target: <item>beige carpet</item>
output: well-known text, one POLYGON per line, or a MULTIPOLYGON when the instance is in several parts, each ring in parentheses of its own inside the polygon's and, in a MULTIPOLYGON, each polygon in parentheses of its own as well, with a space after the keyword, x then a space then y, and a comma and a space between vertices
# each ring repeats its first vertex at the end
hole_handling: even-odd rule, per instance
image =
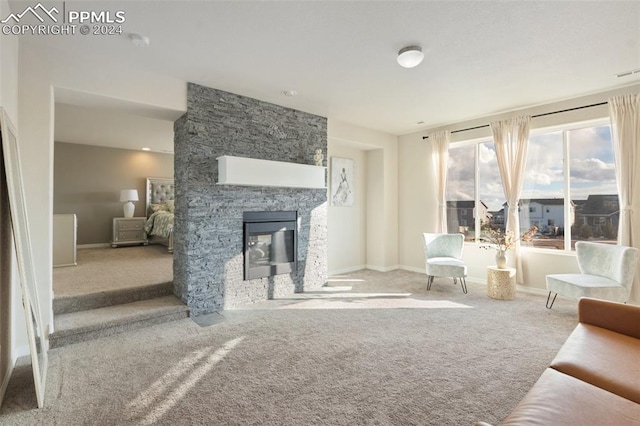
POLYGON ((167 247, 160 245, 151 245, 147 246, 135 246, 112 248, 101 248, 81 249, 77 251, 77 266, 53 268, 53 288, 55 297, 62 297, 85 294, 145 285, 165 283, 173 281, 173 255, 167 252, 167 247))
POLYGON ((10 384, 6 401, 0 413, 1 425, 134 425, 155 424, 188 425, 325 425, 468 425, 477 420, 499 424, 543 372, 577 322, 575 302, 562 299, 550 310, 544 309, 545 297, 518 293, 515 301, 498 301, 486 297, 484 286, 470 284, 467 296, 449 280, 436 280, 430 293, 425 291, 425 275, 401 271, 386 273, 366 271, 333 278, 330 289, 257 304, 244 309, 223 312, 212 326, 201 328, 189 319, 52 350, 45 408, 36 411, 29 371, 18 371, 10 384))

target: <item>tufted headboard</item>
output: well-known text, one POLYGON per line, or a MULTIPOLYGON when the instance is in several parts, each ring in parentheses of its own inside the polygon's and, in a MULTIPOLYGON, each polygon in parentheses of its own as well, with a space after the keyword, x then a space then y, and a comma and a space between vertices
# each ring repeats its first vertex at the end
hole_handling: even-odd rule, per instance
POLYGON ((174 179, 168 178, 146 178, 146 214, 149 215, 150 205, 166 202, 168 200, 174 200, 175 187, 174 183, 174 179))

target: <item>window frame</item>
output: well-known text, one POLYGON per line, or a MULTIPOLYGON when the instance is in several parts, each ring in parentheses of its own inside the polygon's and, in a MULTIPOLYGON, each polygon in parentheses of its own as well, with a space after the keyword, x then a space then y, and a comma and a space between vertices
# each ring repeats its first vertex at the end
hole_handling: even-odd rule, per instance
MULTIPOLYGON (((555 125, 536 128, 532 128, 528 137, 549 133, 558 132, 562 132, 563 175, 564 179, 563 191, 565 224, 564 229, 564 249, 560 250, 556 249, 529 247, 521 247, 526 251, 530 250, 540 253, 565 254, 570 255, 575 254, 575 250, 571 249, 571 226, 567 226, 566 219, 571 217, 570 188, 570 142, 569 132, 587 128, 607 126, 611 127, 611 119, 607 116, 599 118, 584 120, 555 125)), ((475 146, 474 151, 474 207, 480 203, 479 196, 480 183, 479 178, 479 151, 481 143, 493 142, 493 135, 475 138, 452 143, 454 149, 472 145, 475 146)), ((473 242, 466 240, 464 244, 478 246, 481 244, 478 231, 477 231, 473 242)), ((479 215, 474 215, 475 229, 480 230, 481 226, 479 215)))

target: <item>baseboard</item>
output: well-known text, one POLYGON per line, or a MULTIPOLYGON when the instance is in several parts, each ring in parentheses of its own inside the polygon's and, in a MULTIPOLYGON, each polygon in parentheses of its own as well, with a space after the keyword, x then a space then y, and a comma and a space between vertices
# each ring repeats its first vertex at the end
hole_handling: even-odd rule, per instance
POLYGON ((77 245, 77 249, 100 248, 106 248, 110 247, 110 244, 108 243, 96 243, 94 244, 87 244, 77 245))
POLYGON ((413 272, 425 274, 425 269, 424 267, 420 268, 406 265, 399 265, 399 269, 408 271, 413 272))
MULTIPOLYGON (((424 267, 420 268, 406 265, 400 265, 399 268, 400 269, 407 271, 418 273, 423 275, 427 275, 424 267)), ((466 282, 469 283, 473 284, 486 285, 486 279, 482 278, 467 276, 466 278, 466 282)))
POLYGON ((548 290, 544 289, 526 286, 518 284, 516 286, 516 290, 519 291, 526 293, 537 295, 547 296, 548 294, 548 290))
POLYGON ((486 276, 481 277, 467 276, 466 281, 469 282, 477 284, 485 285, 485 287, 487 283, 486 276))
POLYGON ((29 344, 27 344, 15 348, 15 350, 12 357, 12 365, 16 366, 15 365, 18 359, 25 356, 30 356, 30 349, 29 344))
POLYGON ((9 382, 10 379, 13 372, 13 369, 15 364, 12 362, 6 373, 4 379, 0 385, 0 405, 2 404, 9 382))
POLYGON ((73 266, 77 266, 77 263, 74 262, 74 263, 65 264, 53 265, 53 268, 66 267, 73 266))
POLYGON ((366 269, 368 269, 380 272, 387 272, 399 269, 399 265, 395 265, 389 266, 384 267, 375 265, 366 265, 366 269))
POLYGON ((329 277, 358 271, 365 269, 366 269, 366 265, 356 265, 358 266, 354 266, 331 271, 328 272, 329 277))

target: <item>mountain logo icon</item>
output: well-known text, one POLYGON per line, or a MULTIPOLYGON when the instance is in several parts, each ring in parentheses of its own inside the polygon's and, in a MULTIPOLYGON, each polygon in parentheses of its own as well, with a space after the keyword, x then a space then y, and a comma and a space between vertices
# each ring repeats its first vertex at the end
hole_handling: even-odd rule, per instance
POLYGON ((43 16, 48 17, 54 22, 56 23, 58 22, 57 18, 52 13, 59 14, 58 8, 53 7, 49 10, 40 3, 33 7, 29 6, 21 13, 16 14, 12 13, 6 18, 0 22, 3 24, 9 23, 8 22, 13 19, 17 24, 26 15, 30 13, 32 15, 42 23, 46 22, 43 16))

